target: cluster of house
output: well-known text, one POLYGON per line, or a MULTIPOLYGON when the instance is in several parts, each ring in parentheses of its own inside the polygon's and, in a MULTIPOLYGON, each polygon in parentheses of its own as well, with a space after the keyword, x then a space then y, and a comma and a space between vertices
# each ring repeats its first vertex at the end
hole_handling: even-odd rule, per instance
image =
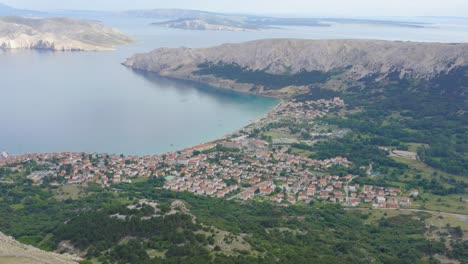
MULTIPOLYGON (((350 206, 357 206, 361 203, 370 203, 377 207, 394 207, 411 205, 411 200, 407 197, 402 197, 399 189, 368 186, 350 185, 354 175, 341 176, 320 173, 333 166, 349 167, 352 163, 344 157, 337 157, 323 160, 319 160, 292 154, 288 151, 288 146, 273 147, 267 141, 253 137, 248 132, 242 131, 216 141, 161 155, 129 156, 87 153, 71 153, 30 154, 19 156, 2 155, 0 159, 0 167, 8 165, 14 169, 22 169, 26 162, 35 161, 40 167, 39 171, 34 171, 29 177, 39 183, 46 177, 53 181, 75 184, 95 182, 105 186, 122 182, 131 183, 134 177, 161 176, 166 178, 164 188, 171 191, 186 191, 201 195, 248 200, 256 197, 263 197, 277 203, 285 203, 294 204, 300 201, 308 204, 315 199, 340 203, 350 206)), ((284 102, 276 108, 264 119, 249 127, 254 127, 286 117, 311 119, 322 116, 333 109, 345 107, 344 101, 338 97, 330 100, 323 100, 298 102, 294 101, 284 102)), ((411 196, 418 196, 417 190, 413 190, 411 196)))
MULTIPOLYGON (((109 186, 113 183, 131 182, 132 178, 139 176, 171 176, 202 177, 223 178, 232 177, 239 182, 252 183, 261 178, 270 178, 276 175, 298 175, 305 169, 323 170, 334 165, 347 166, 351 164, 346 158, 339 157, 323 160, 317 160, 295 155, 289 154, 284 151, 272 151, 265 141, 245 136, 240 136, 235 138, 222 140, 215 143, 203 144, 177 152, 173 152, 161 155, 152 155, 140 157, 133 156, 125 157, 117 155, 65 152, 67 153, 30 154, 18 156, 10 156, 0 160, 0 166, 15 164, 15 169, 21 169, 26 161, 34 161, 41 165, 41 169, 49 173, 43 174, 35 174, 35 176, 46 175, 55 178, 63 178, 65 183, 76 184, 91 182, 96 182, 104 186, 109 186), (242 150, 240 157, 236 159, 232 158, 229 153, 217 149, 220 145, 230 150, 235 149, 242 150)), ((203 193, 210 193, 214 191, 202 189, 203 193)), ((40 176, 35 180, 40 181, 40 176)))
POLYGON ((212 196, 215 196, 221 198, 226 196, 226 194, 230 193, 238 189, 238 185, 234 184, 229 186, 220 178, 212 179, 212 180, 200 177, 175 177, 174 179, 166 182, 163 188, 173 191, 188 191, 197 194, 212 196))
POLYGON ((16 156, 12 155, 10 156, 6 155, 0 159, 0 167, 6 166, 6 165, 18 163, 22 163, 29 160, 37 160, 41 158, 47 156, 52 155, 54 154, 24 154, 26 155, 16 156))
MULTIPOLYGON (((249 137, 248 134, 241 133, 220 140, 200 145, 180 151, 168 153, 161 155, 151 155, 139 157, 102 154, 65 152, 65 153, 31 154, 16 156, 1 155, 0 166, 15 164, 17 169, 21 169, 23 162, 34 161, 41 165, 43 171, 34 174, 34 180, 40 181, 42 177, 62 178, 64 183, 77 184, 92 182, 96 182, 104 186, 109 186, 113 183, 131 182, 133 177, 156 175, 162 176, 175 175, 179 177, 184 174, 188 178, 203 175, 207 177, 218 177, 225 178, 229 175, 234 177, 239 182, 253 182, 259 178, 271 178, 277 175, 296 175, 307 168, 318 170, 324 170, 335 165, 348 167, 351 163, 345 158, 339 157, 323 160, 316 160, 286 153, 284 149, 280 151, 273 151, 266 141, 256 138, 249 137), (235 159, 222 154, 226 150, 235 150, 241 152, 241 158, 235 159), (217 159, 217 162, 209 162, 217 159)), ((344 102, 337 97, 332 100, 323 100, 303 102, 286 102, 272 112, 276 115, 291 113, 305 114, 299 111, 327 111, 332 108, 344 106, 344 102)), ((211 193, 215 190, 207 190, 201 185, 204 193, 211 193)), ((216 194, 220 190, 217 185, 216 194)), ((197 186, 190 186, 190 188, 197 188, 197 186)))
POLYGON ((305 119, 313 119, 318 117, 322 117, 331 110, 345 107, 345 103, 340 97, 336 97, 329 100, 324 99, 296 102, 294 99, 290 101, 283 103, 278 107, 275 110, 272 114, 279 118, 283 116, 294 117, 305 119))
MULTIPOLYGON (((342 177, 335 175, 321 175, 308 172, 303 172, 301 175, 287 176, 276 175, 272 177, 265 175, 254 177, 231 177, 230 174, 224 174, 219 178, 208 179, 209 177, 199 175, 192 177, 186 175, 182 177, 176 177, 166 182, 164 188, 175 192, 186 191, 201 195, 224 198, 228 193, 230 198, 245 200, 253 199, 256 197, 264 197, 278 204, 295 204, 298 202, 309 203, 315 200, 325 201, 339 203, 349 206, 358 206, 362 203, 368 203, 375 207, 384 208, 397 208, 401 206, 411 206, 411 199, 407 196, 403 196, 400 189, 396 188, 365 185, 361 188, 359 184, 349 184, 357 176, 351 175, 347 175, 342 177), (232 179, 233 184, 229 186, 225 183, 225 179, 232 179)), ((413 197, 419 195, 419 191, 415 189, 411 191, 409 195, 413 197)))
POLYGON ((287 202, 294 204, 299 201, 303 201, 305 203, 309 203, 315 199, 342 203, 346 202, 346 196, 345 189, 348 184, 353 178, 355 176, 349 175, 342 177, 335 175, 329 175, 321 176, 314 174, 316 175, 311 175, 305 176, 297 180, 289 179, 280 186, 283 190, 270 198, 273 202, 280 203, 287 202))
POLYGON ((0 160, 0 167, 7 166, 13 166, 12 170, 21 170, 29 162, 36 162, 40 167, 40 174, 36 171, 28 176, 35 181, 40 183, 46 175, 52 179, 49 180, 59 179, 63 179, 63 182, 71 184, 79 184, 91 182, 96 182, 104 186, 109 186, 113 183, 127 182, 131 184, 131 178, 139 176, 149 176, 151 172, 151 168, 156 169, 155 165, 160 158, 159 156, 127 157, 116 155, 85 153, 63 152, 65 153, 29 154, 18 156, 10 156, 0 160))
POLYGON ((268 181, 259 182, 253 186, 247 188, 243 191, 234 197, 243 200, 248 200, 253 198, 256 194, 261 195, 269 195, 275 191, 276 187, 276 186, 273 181, 270 180, 268 181))
MULTIPOLYGON (((230 157, 232 153, 215 150, 208 153, 198 153, 195 155, 185 151, 165 157, 165 166, 161 166, 154 172, 158 175, 169 176, 175 176, 166 182, 165 188, 175 191, 188 191, 199 194, 222 196, 236 189, 230 186, 227 193, 224 193, 226 186, 223 181, 228 180, 235 182, 239 185, 249 185, 257 186, 261 194, 270 190, 274 190, 276 186, 262 186, 263 182, 268 182, 274 179, 292 179, 300 177, 310 169, 318 171, 324 170, 332 166, 343 166, 348 167, 351 163, 345 158, 339 157, 323 160, 317 160, 291 154, 289 154, 282 150, 274 152, 270 149, 242 147, 249 145, 237 138, 236 141, 227 141, 219 144, 233 148, 242 148, 242 154, 235 157, 230 157)), ((262 147, 264 142, 258 142, 262 147)), ((248 138, 244 139, 248 142, 248 138)))
MULTIPOLYGON (((397 208, 400 206, 410 206, 412 203, 410 197, 401 197, 401 191, 399 188, 385 187, 372 186, 368 185, 364 185, 358 197, 356 193, 352 193, 353 199, 357 199, 366 203, 372 203, 372 207, 387 208, 397 208)), ((415 197, 419 195, 419 190, 414 189, 410 191, 409 196, 415 197)))

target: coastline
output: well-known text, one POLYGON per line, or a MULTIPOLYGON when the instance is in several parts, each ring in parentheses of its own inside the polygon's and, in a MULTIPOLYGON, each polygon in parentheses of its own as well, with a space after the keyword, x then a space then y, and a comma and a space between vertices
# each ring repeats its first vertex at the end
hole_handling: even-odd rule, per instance
MULTIPOLYGON (((345 156, 334 156, 323 159, 318 159, 305 153, 293 152, 289 150, 296 141, 272 140, 271 135, 264 137, 262 129, 278 120, 310 121, 321 117, 330 111, 347 107, 339 96, 329 100, 323 99, 307 102, 281 101, 267 113, 250 122, 245 126, 223 136, 181 149, 157 154, 139 156, 109 155, 105 153, 71 152, 40 154, 30 154, 0 159, 0 167, 9 166, 14 170, 21 170, 26 166, 33 168, 42 168, 37 166, 48 165, 46 169, 33 170, 27 177, 35 184, 40 184, 45 177, 60 179, 64 185, 96 183, 106 188, 121 183, 133 183, 134 179, 155 176, 167 178, 163 188, 174 192, 187 191, 197 194, 222 198, 234 197, 246 201, 260 195, 278 204, 310 203, 315 199, 336 202, 348 207, 360 207, 361 203, 378 208, 409 208, 420 205, 410 197, 414 190, 410 191, 388 186, 370 185, 366 188, 366 192, 374 191, 373 198, 379 190, 385 190, 385 201, 358 198, 349 194, 348 185, 356 176, 351 174, 326 175, 327 169, 337 166, 349 169, 353 163, 345 156), (278 186, 298 185, 296 189, 292 189, 272 195, 278 185, 274 181, 282 182, 278 186), (234 180, 238 183, 229 188, 222 179, 234 180), (274 146, 284 146, 279 149, 274 146), (333 185, 333 190, 328 188, 333 185)), ((306 138, 299 141, 308 145, 311 141, 306 138)), ((289 130, 290 125, 287 123, 282 126, 289 130)), ((359 189, 359 184, 354 184, 354 190, 359 189)), ((324 133, 318 135, 329 136, 324 133)))
MULTIPOLYGON (((187 80, 170 77, 162 76, 156 73, 150 71, 135 69, 128 67, 132 69, 130 70, 154 74, 159 77, 179 82, 181 82, 195 86, 194 88, 198 88, 202 85, 210 89, 220 90, 224 92, 237 93, 244 94, 277 100, 278 102, 269 111, 255 119, 251 120, 246 124, 234 130, 223 135, 207 141, 203 141, 199 143, 178 149, 170 151, 166 151, 161 153, 152 153, 136 155, 124 155, 130 157, 139 157, 139 158, 151 156, 157 157, 158 156, 168 155, 182 151, 195 148, 200 145, 213 144, 220 141, 225 140, 231 137, 236 133, 250 126, 257 124, 269 116, 277 110, 286 100, 277 97, 260 95, 255 93, 239 91, 231 89, 223 88, 214 86, 200 82, 196 82, 191 80, 187 80)), ((12 154, 8 157, 18 157, 35 155, 39 156, 41 155, 64 154, 92 154, 117 156, 121 154, 115 153, 100 152, 82 151, 59 151, 55 152, 29 152, 21 154, 12 154)), ((2 158, 0 156, 0 167, 3 166, 2 162, 2 158)))
POLYGON ((279 99, 279 101, 277 105, 272 109, 265 114, 253 120, 248 124, 232 132, 225 135, 220 138, 214 140, 199 144, 200 145, 213 143, 221 140, 225 140, 233 136, 233 134, 237 133, 242 130, 250 126, 257 124, 261 121, 263 120, 276 111, 279 107, 283 105, 285 101, 284 99, 279 99))
POLYGON ((198 87, 202 86, 214 89, 231 92, 244 94, 257 96, 261 97, 282 100, 280 99, 284 99, 279 96, 275 96, 266 94, 260 94, 255 92, 240 90, 232 88, 227 88, 222 86, 216 85, 209 83, 195 80, 187 78, 177 77, 162 75, 157 72, 152 71, 133 67, 125 64, 125 61, 120 64, 131 70, 142 75, 149 74, 153 74, 158 77, 183 83, 192 85, 198 87))

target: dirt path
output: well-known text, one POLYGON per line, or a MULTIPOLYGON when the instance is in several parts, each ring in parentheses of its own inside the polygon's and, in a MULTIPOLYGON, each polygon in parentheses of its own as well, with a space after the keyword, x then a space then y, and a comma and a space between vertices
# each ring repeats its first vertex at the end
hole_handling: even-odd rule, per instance
POLYGON ((350 182, 358 176, 354 176, 348 181, 347 181, 344 187, 345 194, 346 198, 345 197, 346 201, 346 204, 348 204, 349 200, 349 192, 348 187, 350 182))

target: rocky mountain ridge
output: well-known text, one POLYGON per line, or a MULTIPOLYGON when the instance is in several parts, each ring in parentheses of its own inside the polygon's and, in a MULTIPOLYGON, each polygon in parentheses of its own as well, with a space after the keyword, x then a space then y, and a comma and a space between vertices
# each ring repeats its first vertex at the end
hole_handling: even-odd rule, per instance
POLYGON ((66 51, 105 51, 112 50, 115 46, 128 44, 132 42, 132 38, 112 28, 106 26, 98 22, 59 17, 57 18, 46 18, 42 19, 36 18, 27 18, 14 16, 12 17, 0 17, 0 48, 5 49, 44 49, 66 51))
POLYGON ((384 78, 396 73, 401 78, 430 79, 439 75, 445 74, 457 68, 468 64, 468 44, 434 43, 425 43, 373 40, 312 40, 290 39, 268 39, 236 44, 224 44, 216 47, 195 49, 187 48, 162 48, 143 54, 136 54, 128 59, 123 64, 134 69, 154 72, 162 76, 194 81, 205 83, 219 87, 226 87, 243 91, 249 91, 255 86, 239 79, 223 78, 215 74, 200 74, 200 65, 234 65, 244 72, 260 72, 273 75, 292 76, 306 72, 340 72, 341 80, 360 80, 366 78, 384 78))

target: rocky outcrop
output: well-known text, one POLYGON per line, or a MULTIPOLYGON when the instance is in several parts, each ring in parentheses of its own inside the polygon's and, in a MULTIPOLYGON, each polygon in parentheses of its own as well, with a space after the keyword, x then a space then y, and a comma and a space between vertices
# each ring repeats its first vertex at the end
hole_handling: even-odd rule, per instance
POLYGON ((12 238, 0 233, 0 263, 9 264, 19 264, 23 263, 34 264, 66 264, 79 263, 81 260, 81 258, 67 254, 61 254, 49 252, 44 251, 34 247, 28 245, 22 244, 18 242, 12 238))
POLYGON ((233 80, 228 80, 209 74, 200 75, 195 73, 200 69, 200 64, 208 62, 214 64, 230 64, 237 65, 248 71, 263 71, 267 73, 278 75, 291 75, 306 71, 314 71, 325 72, 340 71, 343 78, 349 80, 358 80, 377 75, 379 79, 397 73, 400 78, 408 77, 419 79, 429 79, 436 76, 447 73, 458 67, 468 65, 468 44, 424 43, 374 40, 312 40, 290 39, 268 39, 236 44, 225 44, 217 47, 193 49, 187 48, 179 48, 173 49, 165 48, 157 49, 149 53, 137 54, 128 59, 123 64, 136 69, 154 72, 162 76, 195 81, 218 86, 228 85, 233 89, 248 91, 253 86, 233 80))
POLYGON ((114 46, 128 44, 133 41, 130 37, 114 29, 97 22, 65 18, 54 18, 38 19, 18 17, 2 17, 0 20, 0 48, 5 49, 44 49, 66 51, 70 51, 74 50, 81 51, 103 51, 112 50, 114 46))

